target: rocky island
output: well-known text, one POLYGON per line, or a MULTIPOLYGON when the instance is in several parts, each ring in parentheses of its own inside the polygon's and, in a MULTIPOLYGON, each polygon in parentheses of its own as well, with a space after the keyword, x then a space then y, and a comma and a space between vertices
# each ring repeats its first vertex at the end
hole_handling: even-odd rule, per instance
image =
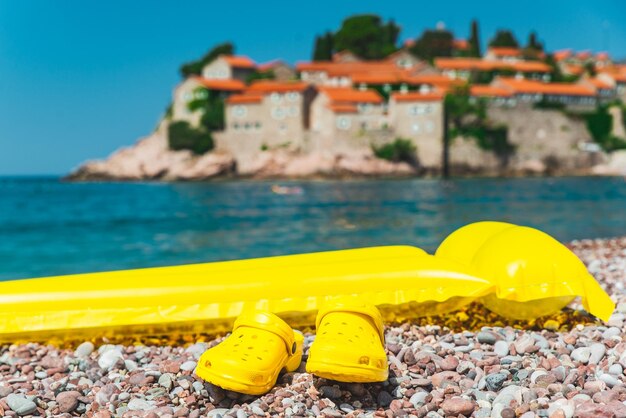
POLYGON ((508 30, 498 31, 481 54, 477 22, 473 22, 469 39, 458 39, 444 27, 425 31, 421 36, 398 47, 399 27, 370 14, 347 18, 339 30, 317 37, 312 61, 291 66, 280 60, 260 64, 245 56, 235 54, 233 44, 217 45, 201 59, 181 66, 183 81, 174 89, 172 103, 152 134, 102 160, 85 163, 67 177, 73 180, 202 180, 224 177, 262 178, 367 177, 439 175, 446 170, 455 175, 626 175, 626 134, 625 129, 626 65, 612 61, 607 54, 565 50, 548 53, 533 32, 523 48, 508 30), (366 32, 379 42, 362 39, 366 32))

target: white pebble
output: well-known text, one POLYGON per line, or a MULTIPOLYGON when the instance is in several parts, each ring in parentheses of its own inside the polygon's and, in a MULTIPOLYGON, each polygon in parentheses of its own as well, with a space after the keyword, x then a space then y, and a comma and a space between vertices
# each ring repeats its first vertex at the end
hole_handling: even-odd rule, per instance
POLYGON ((591 345, 590 350, 590 355, 588 361, 589 364, 597 364, 601 361, 604 356, 606 352, 606 348, 604 344, 600 343, 595 343, 591 345))
POLYGON ((98 360, 98 365, 103 369, 108 370, 112 368, 119 360, 123 359, 121 352, 114 348, 103 352, 98 360))
POLYGON ((616 376, 622 375, 623 371, 623 367, 620 364, 616 363, 609 367, 608 373, 616 376))
POLYGON ((531 378, 530 379, 532 383, 536 383, 537 378, 543 375, 547 375, 547 372, 543 370, 536 370, 531 374, 531 378))
POLYGON ((572 360, 577 361, 583 363, 587 363, 589 360, 591 353, 591 349, 588 347, 579 347, 572 351, 572 352, 570 356, 572 360))
POLYGON ((499 357, 503 357, 509 354, 509 347, 508 343, 502 340, 498 340, 494 345, 494 351, 499 357))
POLYGON ((181 370, 186 371, 191 371, 195 369, 197 364, 195 361, 185 361, 180 367, 181 370))
POLYGON ((598 378, 607 384, 607 386, 612 387, 616 386, 620 384, 619 380, 613 376, 609 374, 603 374, 598 378))
POLYGON ((76 357, 88 357, 94 350, 94 344, 89 341, 87 341, 82 343, 76 348, 75 353, 74 353, 76 357))

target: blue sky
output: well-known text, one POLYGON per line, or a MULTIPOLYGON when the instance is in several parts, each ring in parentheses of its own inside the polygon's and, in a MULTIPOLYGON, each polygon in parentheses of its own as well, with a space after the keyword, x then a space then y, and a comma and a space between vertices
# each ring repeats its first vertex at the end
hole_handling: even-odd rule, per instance
POLYGON ((0 174, 64 174, 85 160, 105 157, 119 147, 131 144, 151 131, 169 102, 172 89, 179 80, 179 64, 199 57, 215 43, 229 40, 235 43, 239 52, 260 61, 281 57, 291 62, 309 59, 314 35, 327 30, 336 30, 345 16, 358 13, 377 13, 386 19, 393 18, 402 28, 401 39, 412 38, 441 21, 459 37, 467 37, 471 18, 478 18, 483 44, 499 28, 510 28, 524 43, 530 30, 536 30, 549 50, 565 48, 607 50, 615 57, 626 58, 626 5, 620 1, 583 1, 517 2, 517 6, 501 1, 446 1, 438 2, 317 0, 313 2, 275 1, 187 2, 169 1, 0 0, 0 174))

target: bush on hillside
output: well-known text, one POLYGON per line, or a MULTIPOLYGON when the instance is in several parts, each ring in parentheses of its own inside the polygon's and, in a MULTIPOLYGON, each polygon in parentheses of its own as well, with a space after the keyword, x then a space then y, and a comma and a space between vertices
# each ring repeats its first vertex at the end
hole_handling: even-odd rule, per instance
POLYGON ((214 143, 211 133, 202 129, 195 129, 187 121, 178 121, 170 124, 168 128, 168 136, 169 148, 176 151, 181 150, 189 150, 198 155, 203 154, 213 149, 214 143))
POLYGON ((393 142, 378 146, 372 145, 372 149, 376 157, 390 161, 397 162, 406 162, 412 165, 416 165, 416 148, 410 139, 396 138, 393 142))
POLYGON ((621 149, 626 149, 626 141, 625 139, 614 136, 612 131, 613 119, 612 115, 608 111, 609 106, 606 105, 602 106, 598 106, 595 112, 585 114, 581 115, 585 120, 587 128, 593 139, 605 152, 610 152, 621 149))

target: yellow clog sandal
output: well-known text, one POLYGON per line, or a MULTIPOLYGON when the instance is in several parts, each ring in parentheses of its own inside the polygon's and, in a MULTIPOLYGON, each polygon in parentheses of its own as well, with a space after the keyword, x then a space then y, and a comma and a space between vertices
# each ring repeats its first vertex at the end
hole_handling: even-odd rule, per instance
POLYGON ((285 322, 277 316, 269 312, 260 311, 241 314, 234 323, 232 334, 218 345, 208 350, 200 357, 196 370, 197 375, 208 382, 225 389, 251 395, 260 395, 269 391, 274 385, 281 370, 285 369, 290 372, 296 370, 300 365, 302 356, 303 336, 300 332, 294 330, 285 322))
POLYGON ((316 337, 310 349, 306 367, 306 371, 320 377, 343 382, 378 382, 388 380, 388 365, 386 353, 384 347, 384 329, 381 315, 378 309, 371 305, 354 306, 337 304, 320 309, 316 319, 316 337))

